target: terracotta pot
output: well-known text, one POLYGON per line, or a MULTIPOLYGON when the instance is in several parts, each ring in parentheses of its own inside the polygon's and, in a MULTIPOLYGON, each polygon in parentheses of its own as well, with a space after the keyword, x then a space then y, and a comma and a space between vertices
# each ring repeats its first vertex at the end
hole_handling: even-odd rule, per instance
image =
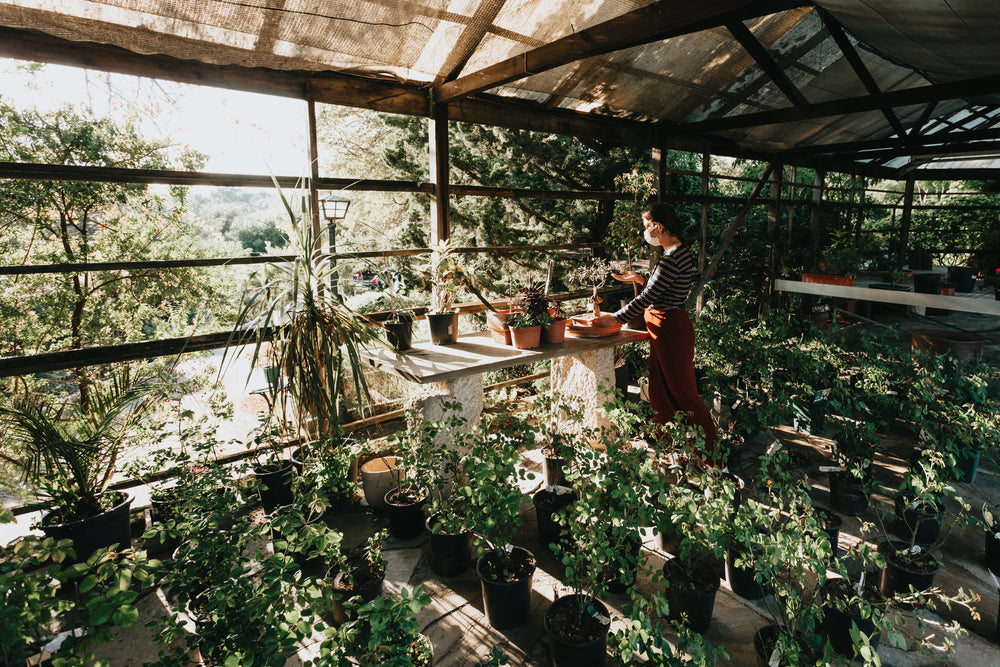
POLYGON ((955 331, 928 329, 922 329, 911 332, 911 345, 913 350, 928 351, 933 352, 939 355, 950 354, 954 360, 959 361, 977 360, 982 353, 985 343, 984 339, 975 335, 955 331))
POLYGON ((853 286, 854 282, 853 278, 842 276, 819 274, 802 273, 801 277, 801 281, 805 283, 811 283, 846 286, 853 286))
POLYGON ((512 328, 511 333, 512 342, 515 348, 520 349, 533 349, 539 347, 541 338, 541 326, 535 326, 522 329, 512 328))
POLYGON ((563 343, 565 339, 566 327, 568 322, 567 318, 555 321, 547 327, 543 328, 542 333, 542 340, 547 343, 563 343))

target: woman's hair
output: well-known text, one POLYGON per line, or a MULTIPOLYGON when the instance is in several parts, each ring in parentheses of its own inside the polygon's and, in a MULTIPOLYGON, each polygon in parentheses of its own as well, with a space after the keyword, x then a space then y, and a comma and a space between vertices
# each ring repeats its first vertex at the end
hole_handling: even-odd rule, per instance
POLYGON ((642 212, 649 215, 651 221, 661 224, 665 231, 679 239, 681 243, 685 243, 684 230, 684 225, 673 206, 666 203, 658 202, 650 205, 642 212))

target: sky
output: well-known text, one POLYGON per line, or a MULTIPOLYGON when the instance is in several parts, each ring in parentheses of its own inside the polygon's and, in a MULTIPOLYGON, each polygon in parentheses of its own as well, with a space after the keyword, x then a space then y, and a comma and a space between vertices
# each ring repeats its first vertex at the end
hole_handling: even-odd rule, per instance
POLYGON ((308 174, 307 109, 305 101, 207 87, 173 83, 48 64, 34 73, 25 72, 21 61, 0 58, 0 99, 19 108, 35 106, 41 111, 51 111, 67 103, 90 105, 98 115, 110 114, 123 119, 129 112, 130 102, 150 110, 158 106, 159 114, 141 113, 139 119, 146 138, 169 136, 176 143, 187 145, 209 156, 203 172, 298 176, 308 174))

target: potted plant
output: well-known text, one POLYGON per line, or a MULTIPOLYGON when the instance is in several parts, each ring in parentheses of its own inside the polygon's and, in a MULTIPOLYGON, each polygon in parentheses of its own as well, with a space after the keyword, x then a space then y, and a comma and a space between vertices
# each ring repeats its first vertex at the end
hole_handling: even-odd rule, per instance
POLYGON ((590 263, 582 265, 571 271, 568 277, 573 281, 590 286, 592 290, 592 294, 588 300, 591 304, 594 319, 600 317, 601 313, 600 305, 603 300, 599 295, 599 289, 606 284, 609 271, 607 263, 603 260, 598 258, 593 258, 590 263))
POLYGON ((458 337, 458 313, 454 306, 457 290, 465 281, 464 272, 455 259, 456 246, 452 238, 437 243, 431 250, 427 263, 422 267, 421 272, 431 291, 431 302, 427 317, 432 344, 454 344, 458 337))
POLYGON ((503 428, 494 433, 482 432, 482 437, 476 438, 467 456, 466 469, 470 479, 461 492, 467 499, 465 514, 467 525, 473 529, 478 556, 476 571, 481 583, 485 609, 489 623, 495 628, 504 629, 518 626, 526 620, 530 610, 533 575, 535 570, 535 557, 530 551, 512 544, 522 523, 521 504, 525 497, 518 484, 518 480, 534 477, 517 465, 521 459, 518 449, 532 438, 532 428, 520 418, 510 416, 505 419, 503 428))
MULTIPOLYGON (((847 417, 839 417, 831 426, 833 464, 829 470, 831 504, 835 511, 852 516, 858 516, 867 509, 872 481, 870 470, 874 458, 876 437, 874 426, 871 421, 856 421, 847 417)), ((838 409, 834 400, 832 409, 838 409)))
POLYGON ((86 405, 68 402, 55 409, 32 397, 17 397, 0 410, 9 438, 22 453, 20 458, 2 453, 3 458, 21 468, 28 480, 48 498, 52 509, 41 518, 40 529, 56 539, 72 539, 77 560, 85 560, 97 549, 110 546, 127 549, 131 542, 129 511, 131 499, 126 493, 107 491, 121 454, 134 434, 134 430, 152 406, 156 384, 150 379, 133 376, 127 366, 109 376, 108 383, 92 391, 86 405))
MULTIPOLYGON (((259 359, 267 356, 269 365, 281 368, 288 381, 283 384, 269 384, 271 412, 267 416, 284 438, 286 428, 300 435, 311 433, 323 438, 335 431, 349 407, 344 390, 348 383, 352 384, 355 407, 364 410, 369 400, 359 348, 371 344, 381 344, 377 330, 345 306, 329 286, 335 268, 321 251, 322 239, 313 232, 309 197, 305 193, 290 202, 279 187, 278 192, 293 229, 296 255, 291 262, 268 265, 263 278, 252 277, 259 282, 248 288, 230 336, 231 346, 251 344, 251 367, 255 367, 259 359), (292 401, 284 401, 285 391, 291 395, 292 401)), ((281 443, 275 443, 274 455, 279 453, 281 443)))
POLYGON ((520 289, 515 301, 516 313, 508 316, 506 323, 511 332, 512 342, 515 348, 522 349, 531 349, 536 348, 540 345, 542 328, 549 325, 553 320, 548 311, 547 301, 542 292, 542 288, 538 286, 528 286, 520 289))
POLYGON ((809 273, 802 273, 802 281, 851 286, 863 259, 863 256, 857 246, 851 231, 847 230, 833 232, 821 255, 819 265, 821 273, 817 274, 809 273))
POLYGON ((377 288, 384 299, 379 299, 376 303, 387 303, 390 316, 380 321, 379 325, 385 330, 387 343, 397 352, 409 350, 412 346, 412 329, 414 318, 414 312, 410 308, 410 301, 401 290, 403 286, 399 275, 383 269, 376 272, 377 281, 377 288))
POLYGON ((563 314, 560 301, 555 301, 549 300, 548 314, 552 321, 543 326, 542 335, 542 342, 548 343, 559 344, 564 342, 568 320, 563 314))
POLYGON ((331 584, 332 596, 325 596, 321 602, 322 616, 337 626, 349 619, 351 609, 343 603, 359 597, 361 602, 369 602, 375 599, 381 594, 385 577, 387 564, 382 554, 384 544, 389 532, 384 529, 371 535, 366 541, 349 548, 343 548, 339 563, 339 567, 331 584))
POLYGON ((433 652, 430 640, 419 632, 420 625, 416 617, 422 608, 430 603, 430 598, 418 584, 411 592, 403 588, 398 595, 379 597, 365 603, 355 602, 349 606, 355 618, 345 624, 334 634, 323 641, 322 648, 334 655, 351 658, 354 664, 364 667, 403 666, 430 667, 433 661, 433 652))
POLYGON ((604 664, 612 615, 599 598, 606 589, 609 581, 607 573, 622 554, 621 545, 614 539, 599 511, 601 504, 587 502, 575 508, 572 520, 568 522, 569 535, 572 545, 569 549, 556 542, 556 552, 565 568, 562 580, 571 590, 570 594, 556 599, 548 608, 544 617, 544 627, 553 640, 553 657, 556 667, 565 667, 582 664, 600 666, 604 664))

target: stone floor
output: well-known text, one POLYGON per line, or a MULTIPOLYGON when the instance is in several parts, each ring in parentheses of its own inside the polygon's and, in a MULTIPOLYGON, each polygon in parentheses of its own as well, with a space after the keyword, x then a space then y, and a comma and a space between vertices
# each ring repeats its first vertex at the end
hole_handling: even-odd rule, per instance
MULTIPOLYGON (((549 641, 542 627, 542 616, 551 601, 566 592, 560 581, 561 566, 539 541, 534 509, 528 504, 523 509, 524 526, 518 544, 532 551, 539 560, 532 595, 532 614, 528 622, 515 630, 500 632, 486 624, 479 582, 472 568, 459 576, 444 579, 433 574, 429 565, 429 545, 426 536, 409 541, 388 540, 384 553, 388 563, 385 593, 422 584, 433 600, 419 615, 422 630, 433 642, 436 666, 467 666, 486 656, 494 644, 503 644, 512 665, 547 667, 552 664, 549 641)), ((963 613, 943 612, 944 618, 956 617, 968 630, 945 661, 943 655, 892 649, 883 642, 878 651, 884 666, 895 667, 949 664, 964 667, 1000 666, 1000 650, 993 639, 997 621, 997 584, 983 564, 984 543, 982 531, 977 526, 955 527, 941 554, 944 564, 935 583, 948 592, 961 587, 974 590, 983 597, 975 606, 980 616, 976 620, 963 613)), ((751 641, 756 629, 771 622, 763 603, 747 601, 733 594, 725 580, 717 596, 712 626, 705 638, 725 648, 730 658, 720 664, 739 666, 756 664, 751 641)), ((101 651, 118 667, 138 666, 158 651, 147 630, 137 626, 122 632, 101 651)), ((335 519, 335 526, 345 531, 345 543, 356 543, 386 524, 385 519, 360 504, 335 519)), ((960 491, 974 507, 1000 499, 1000 475, 994 469, 980 469, 975 484, 956 484, 960 491)), ((887 454, 878 461, 881 479, 891 488, 903 468, 910 445, 905 438, 891 436, 886 439, 887 454)), ((787 446, 799 448, 818 463, 826 460, 825 440, 784 428, 776 433, 787 446)), ((158 592, 146 596, 139 605, 145 619, 164 612, 168 601, 158 592)), ((642 552, 649 565, 658 566, 667 556, 658 549, 658 539, 648 530, 642 552)), ((842 548, 858 537, 859 519, 846 516, 841 535, 842 548)), ((828 494, 824 475, 816 476, 813 487, 815 504, 827 505, 828 494)), ((941 618, 924 611, 927 629, 908 628, 914 632, 932 633, 941 618)), ((526 453, 525 466, 540 473, 540 453, 534 451, 526 453)), ((761 452, 769 444, 759 437, 745 454, 744 461, 761 452)), ((288 667, 302 664, 311 657, 308 645, 287 663, 288 667)), ((612 610, 619 610, 625 598, 609 594, 607 601, 612 610)), ((525 482, 524 491, 534 491, 541 482, 525 482)), ((888 502, 889 498, 877 497, 874 502, 888 502)))

